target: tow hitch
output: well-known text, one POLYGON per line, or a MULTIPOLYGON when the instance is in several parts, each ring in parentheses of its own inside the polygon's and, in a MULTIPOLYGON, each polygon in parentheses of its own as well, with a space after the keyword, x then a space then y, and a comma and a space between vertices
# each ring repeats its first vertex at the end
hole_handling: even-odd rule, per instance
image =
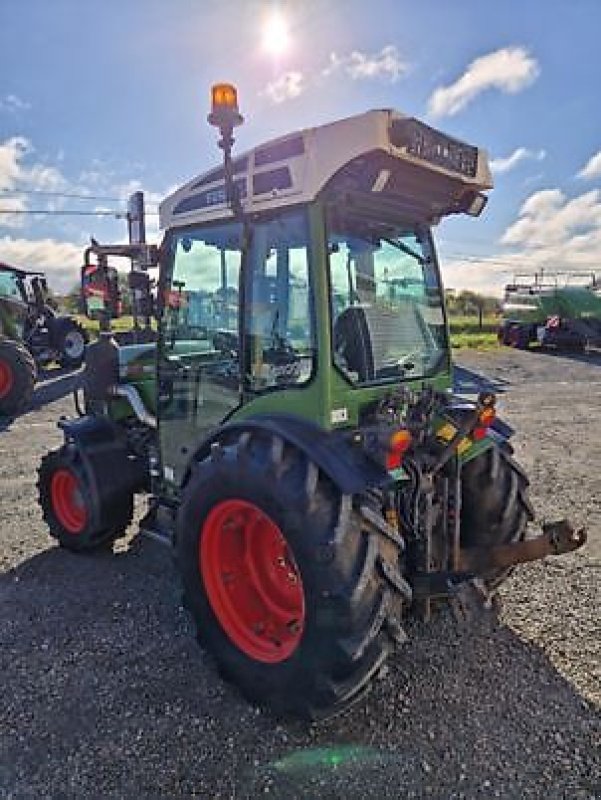
POLYGON ((532 539, 489 548, 464 548, 459 551, 459 559, 458 568, 460 572, 480 574, 493 570, 506 568, 519 564, 540 559, 549 555, 560 555, 574 551, 586 543, 587 536, 584 527, 576 531, 568 520, 562 520, 542 525, 542 534, 532 539))
MULTIPOLYGON (((541 559, 549 555, 560 555, 575 551, 585 544, 587 537, 585 528, 575 530, 567 519, 542 525, 542 534, 532 539, 489 548, 463 548, 458 551, 457 570, 442 572, 428 572, 415 575, 412 581, 412 600, 423 603, 435 598, 457 598, 468 582, 475 580, 479 584, 478 577, 494 570, 510 568, 519 564, 541 559)), ((428 619, 429 611, 428 606, 424 619, 428 619)))

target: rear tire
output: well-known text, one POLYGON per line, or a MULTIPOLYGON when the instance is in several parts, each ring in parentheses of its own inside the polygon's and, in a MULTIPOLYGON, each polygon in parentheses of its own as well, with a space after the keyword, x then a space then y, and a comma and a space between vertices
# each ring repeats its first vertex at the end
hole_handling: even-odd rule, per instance
POLYGON ((133 512, 133 494, 127 491, 114 503, 111 512, 111 527, 100 529, 94 524, 93 501, 93 492, 79 455, 73 446, 64 446, 58 450, 52 451, 43 457, 38 472, 38 483, 39 501, 44 519, 48 526, 50 535, 57 539, 60 546, 75 552, 91 551, 107 545, 125 533, 132 520, 133 512))
POLYGON ((13 416, 20 414, 29 407, 33 394, 36 377, 36 369, 35 362, 31 354, 21 342, 0 337, 0 415, 13 416))
MULTIPOLYGON (((462 500, 461 543, 462 547, 490 547, 524 540, 528 521, 535 517, 528 496, 528 477, 509 453, 495 445, 465 465, 462 474, 462 500)), ((511 568, 493 571, 481 576, 488 592, 492 594, 511 573, 511 568)))
POLYGON ((529 330, 527 327, 517 324, 511 324, 506 330, 505 337, 507 345, 516 349, 525 350, 529 348, 530 340, 529 330))
POLYGON ((185 605, 193 614, 201 643, 213 655, 223 676, 235 684, 250 701, 269 707, 274 713, 311 718, 329 716, 360 698, 385 661, 395 641, 403 640, 400 622, 403 602, 399 593, 384 576, 384 569, 398 570, 398 547, 369 528, 353 505, 353 497, 342 494, 304 454, 275 436, 247 433, 223 446, 218 454, 197 464, 186 488, 178 517, 177 551, 184 589, 185 605), (276 587, 269 598, 268 583, 255 584, 256 573, 275 575, 282 566, 290 572, 293 587, 280 584, 290 610, 290 634, 278 626, 269 610, 280 602, 281 590, 276 587), (257 521, 249 525, 246 518, 236 518, 236 509, 249 509, 257 521), (279 542, 287 554, 274 559, 275 551, 269 543, 279 542), (256 556, 261 542, 264 546, 264 558, 256 556), (221 562, 215 554, 223 541, 221 562))

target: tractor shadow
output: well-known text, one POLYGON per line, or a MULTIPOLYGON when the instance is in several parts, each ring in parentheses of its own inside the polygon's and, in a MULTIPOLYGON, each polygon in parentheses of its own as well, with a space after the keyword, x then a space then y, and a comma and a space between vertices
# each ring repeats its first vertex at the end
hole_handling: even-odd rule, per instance
POLYGON ((492 796, 481 784, 483 773, 500 797, 533 796, 527 790, 539 786, 541 797, 594 797, 595 763, 574 761, 574 755, 595 735, 596 712, 557 671, 542 649, 503 626, 485 634, 453 633, 446 617, 435 618, 428 626, 412 625, 409 645, 389 661, 387 674, 377 681, 369 697, 342 716, 317 725, 278 721, 249 705, 219 679, 209 657, 195 644, 192 623, 180 603, 180 589, 170 550, 138 536, 113 553, 76 556, 52 546, 0 577, 3 679, 11 724, 4 736, 4 767, 0 774, 4 787, 16 787, 17 776, 28 775, 30 792, 60 780, 65 786, 77 772, 81 796, 96 796, 97 776, 110 773, 122 796, 254 798, 265 794, 279 798, 368 798, 492 796), (565 789, 580 787, 582 794, 565 789))
MULTIPOLYGON (((82 369, 73 370, 62 368, 55 369, 40 369, 38 373, 38 379, 36 383, 31 403, 26 412, 38 410, 49 404, 61 399, 72 393, 81 381, 82 369)), ((0 433, 8 430, 18 416, 0 416, 0 433)))

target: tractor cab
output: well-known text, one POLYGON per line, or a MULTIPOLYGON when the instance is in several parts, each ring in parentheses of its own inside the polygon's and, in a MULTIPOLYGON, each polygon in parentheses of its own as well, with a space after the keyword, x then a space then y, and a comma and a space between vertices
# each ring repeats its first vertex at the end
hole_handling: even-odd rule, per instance
POLYGON ((28 314, 27 302, 24 296, 21 271, 0 262, 0 335, 4 334, 12 339, 22 338, 24 327, 28 314))
POLYGON ((160 204, 160 219, 165 231, 160 289, 163 334, 159 346, 159 383, 165 390, 161 435, 166 474, 179 483, 188 467, 181 446, 191 436, 205 435, 231 416, 241 417, 255 413, 293 413, 317 423, 326 430, 357 424, 374 400, 399 387, 425 383, 442 389, 450 385, 450 352, 439 267, 431 229, 444 216, 457 213, 478 214, 483 209, 491 182, 485 153, 399 113, 382 110, 298 132, 267 143, 195 178, 160 204))

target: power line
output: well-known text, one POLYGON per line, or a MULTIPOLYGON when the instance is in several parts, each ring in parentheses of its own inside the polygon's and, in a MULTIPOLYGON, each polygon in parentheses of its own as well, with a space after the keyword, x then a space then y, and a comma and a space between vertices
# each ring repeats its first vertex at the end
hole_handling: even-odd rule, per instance
MULTIPOLYGON (((492 256, 481 256, 456 253, 446 253, 444 257, 440 259, 443 264, 446 259, 459 259, 471 263, 478 263, 480 262, 512 267, 514 269, 519 268, 519 262, 509 260, 492 256)), ((589 264, 585 263, 576 265, 579 269, 591 268, 592 269, 598 269, 598 265, 589 264)), ((516 259, 524 260, 524 253, 515 253, 516 259)))
POLYGON ((32 189, 0 189, 0 193, 11 196, 20 195, 36 195, 77 199, 86 200, 92 200, 110 202, 126 202, 126 198, 111 197, 85 194, 51 191, 32 189))
MULTIPOLYGON (((95 211, 69 210, 44 210, 40 209, 36 210, 32 209, 0 209, 0 214, 13 215, 11 214, 28 215, 65 216, 111 216, 117 218, 126 218, 127 214, 122 211, 99 210, 95 211)), ((145 216, 158 216, 158 212, 145 212, 145 216)))
MULTIPOLYGON (((28 195, 37 195, 42 196, 66 198, 90 201, 97 201, 126 203, 129 198, 117 197, 113 197, 85 194, 64 192, 30 189, 0 189, 0 194, 9 196, 28 195)), ((147 204, 154 205, 158 204, 154 201, 145 201, 147 204)))

